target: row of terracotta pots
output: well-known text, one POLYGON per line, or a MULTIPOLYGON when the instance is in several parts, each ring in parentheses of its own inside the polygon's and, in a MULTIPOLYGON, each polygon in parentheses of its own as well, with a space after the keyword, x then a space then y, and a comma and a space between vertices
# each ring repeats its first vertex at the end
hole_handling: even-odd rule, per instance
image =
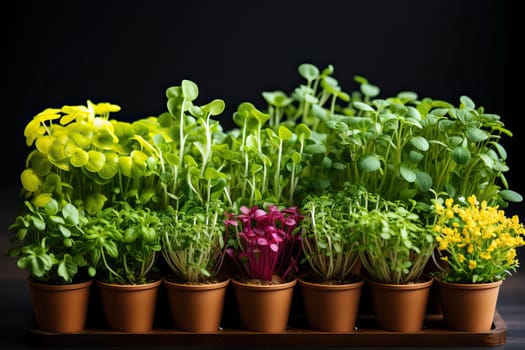
MULTIPOLYGON (((422 282, 404 285, 391 285, 363 280, 347 285, 326 285, 311 283, 300 278, 276 285, 256 285, 243 283, 234 279, 226 279, 222 282, 211 285, 192 285, 178 284, 165 279, 144 285, 126 286, 109 284, 97 281, 107 328, 117 331, 134 332, 147 332, 152 330, 159 287, 163 284, 167 293, 174 329, 185 331, 210 333, 219 331, 227 287, 232 282, 241 325, 246 330, 265 332, 284 332, 287 328, 294 290, 299 283, 307 320, 311 330, 334 332, 354 332, 359 310, 363 286, 367 284, 377 326, 384 330, 403 332, 417 332, 422 330, 428 304, 429 292, 434 280, 429 277, 422 282)), ((52 332, 79 332, 84 330, 92 281, 76 285, 61 286, 57 293, 49 286, 30 282, 32 298, 37 328, 52 332), (67 317, 74 318, 61 323, 67 317)), ((501 281, 485 285, 466 285, 448 284, 437 281, 444 320, 449 329, 467 331, 487 331, 491 328, 501 281), (474 295, 464 290, 463 286, 474 287, 474 295), (463 321, 456 321, 458 315, 463 317, 463 321), (489 301, 482 298, 489 296, 489 301)))

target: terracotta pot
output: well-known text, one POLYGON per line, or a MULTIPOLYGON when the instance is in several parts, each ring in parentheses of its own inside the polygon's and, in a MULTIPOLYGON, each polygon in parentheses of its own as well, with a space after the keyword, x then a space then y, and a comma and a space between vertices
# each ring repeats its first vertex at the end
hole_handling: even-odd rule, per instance
POLYGON ((35 319, 37 328, 45 331, 66 333, 84 331, 88 308, 90 291, 93 282, 92 280, 76 284, 62 285, 51 285, 33 282, 29 279, 29 285, 35 319))
POLYGON ((171 312, 174 328, 181 330, 193 332, 216 332, 219 330, 227 287, 229 283, 229 279, 217 283, 203 284, 181 284, 172 282, 165 278, 163 281, 167 294, 171 312))
POLYGON ((428 301, 429 292, 434 279, 427 275, 424 282, 399 285, 395 284, 380 283, 368 280, 367 282, 370 288, 373 309, 377 324, 381 329, 400 332, 417 332, 422 330, 428 301))
POLYGON ((97 281, 104 314, 107 326, 112 330, 128 332, 145 332, 150 331, 153 327, 153 322, 155 313, 158 290, 161 283, 161 279, 152 283, 135 285, 121 285, 108 283, 97 281))
POLYGON ((454 330, 477 332, 483 332, 491 330, 498 297, 499 292, 502 281, 489 283, 471 284, 447 283, 442 281, 435 280, 439 288, 439 293, 444 320, 447 327, 454 330))
POLYGON ((300 283, 307 319, 310 327, 315 330, 331 332, 350 332, 354 331, 356 321, 358 312, 362 287, 364 284, 364 280, 355 283, 335 285, 311 283, 300 277, 298 281, 300 283))
POLYGON ((235 292, 240 319, 243 328, 254 331, 265 332, 284 332, 287 328, 288 320, 294 288, 297 283, 297 278, 285 283, 269 285, 247 284, 232 278, 232 283, 235 292))

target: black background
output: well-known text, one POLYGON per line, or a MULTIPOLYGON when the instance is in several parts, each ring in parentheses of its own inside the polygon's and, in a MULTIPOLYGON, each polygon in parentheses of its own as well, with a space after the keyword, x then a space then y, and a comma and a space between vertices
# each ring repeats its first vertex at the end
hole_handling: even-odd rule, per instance
POLYGON ((28 151, 23 135, 23 127, 36 114, 46 108, 95 102, 109 102, 121 105, 122 111, 112 117, 130 121, 165 111, 165 89, 186 79, 195 81, 201 90, 197 103, 203 104, 214 98, 224 98, 227 108, 221 117, 226 128, 230 126, 231 115, 241 101, 250 101, 263 108, 262 91, 280 89, 288 92, 302 81, 297 72, 297 65, 309 61, 322 68, 331 63, 335 68, 335 77, 346 91, 357 88, 352 76, 362 75, 381 88, 381 97, 391 96, 402 90, 416 91, 419 96, 445 100, 458 104, 460 95, 467 95, 489 112, 501 115, 505 124, 515 135, 502 141, 509 153, 507 178, 512 189, 524 194, 525 187, 520 180, 521 153, 519 140, 524 127, 519 106, 522 82, 518 51, 523 42, 519 29, 522 25, 517 1, 486 0, 316 1, 158 1, 17 1, 14 10, 2 9, 4 32, 7 37, 3 52, 4 64, 3 94, 2 183, 13 188, 20 188, 18 177, 28 151))

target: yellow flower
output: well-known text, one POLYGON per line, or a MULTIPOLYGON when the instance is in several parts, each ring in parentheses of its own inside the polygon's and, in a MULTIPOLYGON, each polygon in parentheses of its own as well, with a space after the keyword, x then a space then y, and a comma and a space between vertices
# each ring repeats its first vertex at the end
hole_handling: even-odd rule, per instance
POLYGON ((438 233, 436 240, 439 250, 446 251, 451 260, 457 264, 449 264, 446 276, 454 281, 479 282, 503 278, 511 272, 515 271, 518 265, 516 248, 525 245, 525 228, 516 215, 512 217, 506 217, 505 212, 496 205, 491 207, 486 200, 480 201, 475 195, 471 195, 466 198, 462 198, 456 204, 452 198, 444 199, 444 206, 435 206, 440 209, 435 211, 436 217, 434 232, 438 233), (469 267, 465 268, 464 263, 469 267))
POLYGON ((491 258, 491 253, 487 251, 480 253, 480 257, 485 260, 490 260, 491 258))

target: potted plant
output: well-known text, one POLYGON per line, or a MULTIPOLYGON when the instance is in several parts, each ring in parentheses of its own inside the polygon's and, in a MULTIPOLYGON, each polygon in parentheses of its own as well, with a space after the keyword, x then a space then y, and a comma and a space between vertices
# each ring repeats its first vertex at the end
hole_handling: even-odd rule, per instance
POLYGON ((437 234, 438 250, 442 254, 440 258, 445 264, 435 275, 439 290, 444 319, 448 328, 466 331, 487 331, 491 329, 499 291, 502 282, 517 269, 519 263, 515 249, 524 245, 525 228, 517 216, 505 217, 505 211, 495 205, 491 206, 485 201, 479 201, 474 194, 466 198, 461 198, 456 201, 452 198, 442 201, 435 201, 436 222, 434 228, 437 234))
POLYGON ((90 218, 84 227, 86 240, 85 247, 90 251, 93 261, 97 267, 97 273, 96 284, 99 288, 102 305, 107 325, 110 329, 122 331, 142 332, 152 330, 156 304, 158 288, 161 283, 161 279, 155 264, 157 256, 161 250, 160 239, 160 220, 157 212, 147 208, 133 207, 127 202, 115 202, 113 206, 105 208, 90 218))
POLYGON ((162 253, 171 273, 163 278, 163 282, 166 287, 173 321, 175 328, 186 331, 203 332, 215 332, 219 330, 225 296, 230 277, 220 273, 225 254, 226 245, 224 234, 225 229, 222 220, 223 213, 222 202, 211 202, 204 208, 198 203, 188 201, 180 208, 175 209, 170 207, 162 214, 167 216, 162 218, 162 235, 161 239, 162 253))
POLYGON ((160 212, 161 228, 161 251, 168 268, 163 283, 167 291, 174 327, 180 330, 202 332, 215 332, 219 329, 226 290, 230 279, 220 272, 225 253, 224 225, 222 221, 224 209, 228 200, 225 189, 228 176, 222 170, 227 164, 222 143, 224 135, 218 121, 212 118, 222 113, 225 106, 224 101, 216 99, 207 104, 199 106, 195 103, 200 93, 197 84, 189 80, 183 80, 179 86, 169 87, 166 91, 168 111, 158 116, 153 139, 144 137, 144 141, 159 157, 158 179, 163 199, 160 212))
POLYGON ((88 254, 84 243, 82 227, 86 220, 83 212, 78 210, 74 205, 63 200, 57 200, 46 194, 35 197, 32 201, 28 200, 24 201, 25 211, 16 217, 15 222, 9 226, 9 230, 17 234, 13 238, 8 254, 17 259, 17 266, 29 272, 29 285, 32 298, 33 309, 37 328, 45 331, 56 332, 75 332, 82 331, 85 327, 90 291, 95 270, 88 260, 88 254))
POLYGON ((228 214, 225 222, 228 238, 228 255, 238 267, 239 274, 232 277, 232 282, 235 292, 242 326, 246 329, 265 332, 277 332, 284 331, 287 327, 289 314, 294 287, 298 281, 292 273, 297 271, 299 257, 301 253, 301 229, 300 224, 303 218, 296 207, 279 208, 275 205, 271 205, 266 209, 255 206, 250 208, 242 206, 239 214, 228 214))
POLYGON ((299 277, 307 319, 313 329, 324 331, 350 332, 354 330, 359 307, 361 292, 364 281, 360 276, 359 245, 357 232, 350 227, 353 219, 352 213, 360 210, 363 205, 360 201, 364 189, 354 186, 348 185, 344 191, 330 191, 319 194, 309 194, 304 199, 301 208, 304 218, 302 223, 303 231, 302 238, 304 259, 307 263, 306 272, 299 277))
POLYGON ((425 315, 430 287, 433 281, 432 276, 422 275, 436 245, 432 230, 428 229, 426 223, 417 215, 415 204, 410 208, 405 201, 389 201, 373 194, 368 194, 365 199, 365 204, 359 212, 353 214, 354 219, 351 228, 357 230, 359 237, 360 260, 365 271, 367 279, 367 283, 370 288, 372 304, 377 323, 382 329, 405 332, 414 332, 422 329, 425 315))
POLYGON ((104 205, 106 197, 96 190, 96 185, 88 188, 83 186, 97 183, 89 178, 90 174, 104 173, 100 155, 94 148, 103 149, 114 140, 113 128, 107 119, 110 113, 117 111, 121 108, 108 103, 94 104, 89 100, 86 106, 64 106, 60 108, 48 108, 39 113, 30 120, 23 131, 30 151, 26 159, 26 167, 20 174, 24 204, 22 211, 10 228, 18 234, 13 240, 14 245, 9 254, 18 258, 18 267, 30 271, 30 287, 32 291, 37 327, 47 330, 60 331, 78 331, 84 328, 90 285, 96 272, 95 264, 89 258, 89 253, 85 248, 85 238, 83 228, 89 214, 96 211, 104 205), (47 302, 42 313, 35 292, 36 287, 51 296, 51 287, 55 284, 63 290, 59 299, 66 301, 65 294, 76 294, 83 305, 78 311, 74 311, 71 302, 51 312, 51 302, 47 302), (58 324, 61 317, 60 312, 67 314, 76 314, 80 317, 75 321, 66 321, 64 326, 58 324), (80 290, 84 290, 84 295, 80 296, 80 290))

